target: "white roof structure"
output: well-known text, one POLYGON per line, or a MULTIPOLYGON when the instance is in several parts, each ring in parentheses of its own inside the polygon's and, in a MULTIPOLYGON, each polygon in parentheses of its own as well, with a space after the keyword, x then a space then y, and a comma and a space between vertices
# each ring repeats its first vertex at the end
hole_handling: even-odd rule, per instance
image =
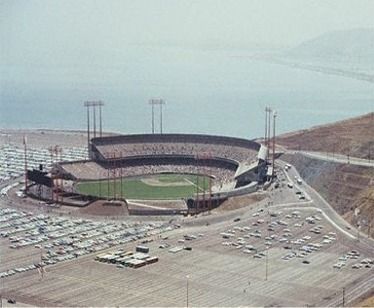
POLYGON ((267 153, 268 149, 266 146, 262 145, 261 146, 258 153, 258 159, 261 160, 265 161, 267 157, 267 153))
POLYGON ((258 162, 256 161, 249 164, 240 164, 235 175, 235 179, 236 179, 240 176, 248 172, 257 168, 258 164, 258 162))

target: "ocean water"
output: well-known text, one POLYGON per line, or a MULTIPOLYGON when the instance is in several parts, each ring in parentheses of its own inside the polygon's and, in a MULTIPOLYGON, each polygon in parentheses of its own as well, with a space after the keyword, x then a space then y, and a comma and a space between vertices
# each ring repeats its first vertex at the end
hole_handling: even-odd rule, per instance
MULTIPOLYGON (((264 109, 267 104, 277 111, 277 133, 287 132, 363 114, 374 110, 374 84, 362 81, 282 66, 253 60, 241 51, 217 51, 137 46, 131 46, 128 50, 108 53, 105 57, 83 59, 77 63, 51 64, 6 65, 2 67, 0 102, 0 128, 11 128, 86 129, 86 111, 82 104, 86 100, 101 100, 105 102, 103 110, 103 130, 125 133, 151 133, 151 109, 147 101, 153 97, 162 97, 166 102, 163 112, 163 133, 206 133, 251 138, 263 136, 264 124, 264 109)), ((156 109, 156 128, 159 129, 158 116, 158 109, 156 109)))

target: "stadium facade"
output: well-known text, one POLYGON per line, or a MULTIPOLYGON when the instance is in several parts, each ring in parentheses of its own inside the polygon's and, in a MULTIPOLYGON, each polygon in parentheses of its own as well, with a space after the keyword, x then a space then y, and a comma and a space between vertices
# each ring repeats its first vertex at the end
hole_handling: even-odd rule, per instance
MULTIPOLYGON (((251 193, 255 192, 267 179, 266 148, 255 141, 240 138, 195 134, 137 134, 135 135, 122 135, 92 138, 89 144, 89 160, 69 162, 62 162, 55 165, 51 176, 55 183, 57 178, 73 183, 70 188, 54 185, 50 192, 53 199, 53 194, 65 195, 65 204, 70 204, 67 200, 68 195, 78 200, 80 193, 74 190, 74 183, 85 181, 110 180, 168 173, 189 174, 208 176, 211 180, 208 190, 184 198, 188 213, 196 213, 214 208, 229 197, 251 193)), ((107 196, 108 199, 122 199, 126 202, 126 195, 116 193, 111 197, 107 196)), ((81 196, 82 200, 87 200, 85 204, 97 200, 97 196, 86 196, 81 196)))

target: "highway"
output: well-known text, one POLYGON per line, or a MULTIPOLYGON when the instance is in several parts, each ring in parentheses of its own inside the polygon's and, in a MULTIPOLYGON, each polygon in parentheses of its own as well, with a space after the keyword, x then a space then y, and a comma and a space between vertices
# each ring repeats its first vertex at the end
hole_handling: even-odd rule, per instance
POLYGON ((368 167, 374 167, 374 161, 372 160, 368 160, 339 154, 333 153, 323 152, 303 151, 299 151, 289 150, 285 152, 288 154, 296 154, 298 153, 303 155, 307 157, 313 158, 325 161, 340 163, 345 164, 349 164, 368 167))
MULTIPOLYGON (((295 167, 291 165, 291 168, 285 173, 288 180, 293 183, 295 187, 301 191, 311 199, 301 204, 279 204, 275 207, 288 207, 293 206, 298 209, 305 208, 305 209, 310 208, 310 205, 321 210, 324 216, 340 233, 345 235, 349 239, 356 241, 356 245, 360 251, 364 252, 371 256, 374 256, 374 240, 361 233, 342 218, 324 198, 316 191, 304 181, 299 187, 293 180, 296 177, 302 179, 295 167)), ((353 284, 348 285, 345 289, 346 304, 364 295, 373 290, 374 280, 373 271, 370 271, 366 277, 357 281, 353 284)), ((317 303, 317 306, 342 306, 342 294, 336 293, 332 296, 324 299, 317 303)), ((277 164, 283 171, 287 163, 278 159, 277 164)))

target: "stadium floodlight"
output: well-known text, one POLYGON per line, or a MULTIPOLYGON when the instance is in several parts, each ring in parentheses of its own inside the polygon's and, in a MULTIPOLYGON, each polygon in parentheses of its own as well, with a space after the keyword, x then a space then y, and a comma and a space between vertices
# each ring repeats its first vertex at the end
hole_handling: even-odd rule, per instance
POLYGON ((272 178, 274 178, 275 166, 275 128, 277 113, 275 110, 273 113, 273 149, 272 166, 273 166, 272 171, 272 178))
POLYGON ((94 109, 93 110, 93 131, 94 139, 96 136, 96 132, 97 134, 96 127, 96 107, 99 107, 99 134, 101 138, 102 136, 102 106, 104 106, 104 102, 100 100, 96 101, 85 101, 83 106, 87 108, 87 131, 88 145, 88 149, 89 151, 90 139, 90 108, 94 109))
POLYGON ((269 157, 269 156, 270 138, 271 128, 271 115, 272 109, 269 107, 265 107, 265 141, 265 145, 267 148, 267 157, 269 157))
POLYGON ((149 103, 152 107, 152 134, 156 133, 155 132, 155 128, 154 111, 154 107, 155 105, 159 105, 160 107, 160 134, 164 133, 163 132, 163 115, 162 106, 166 104, 166 103, 163 99, 157 98, 153 98, 149 100, 149 103))

